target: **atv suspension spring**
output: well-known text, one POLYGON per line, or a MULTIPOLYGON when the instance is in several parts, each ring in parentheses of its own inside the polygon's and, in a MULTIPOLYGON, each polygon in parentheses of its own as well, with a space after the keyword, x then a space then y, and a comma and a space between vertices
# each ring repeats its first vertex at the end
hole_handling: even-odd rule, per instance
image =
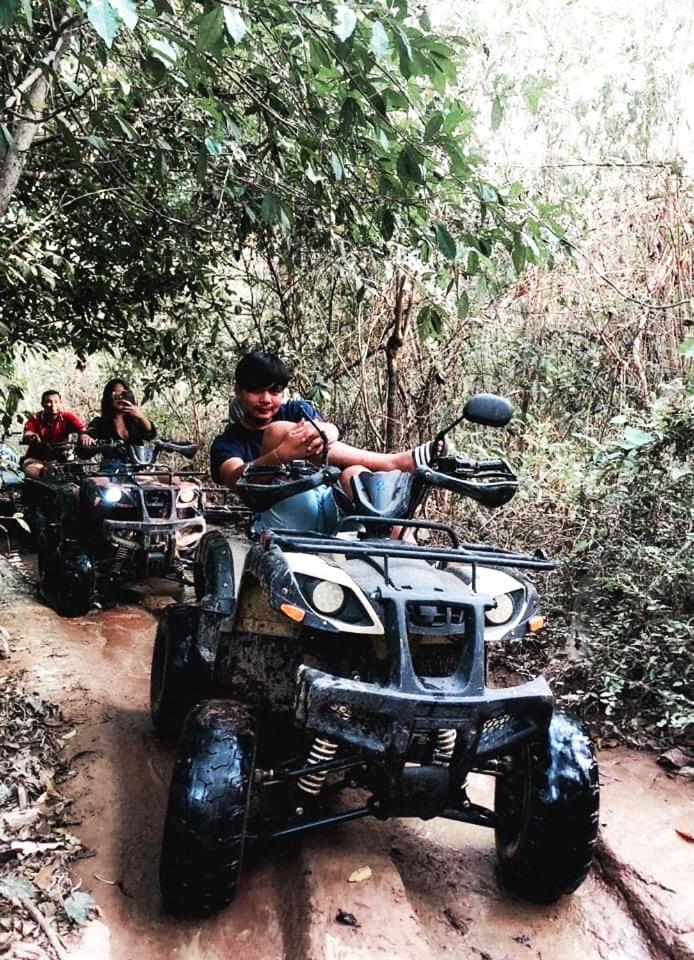
POLYGON ((129 549, 119 544, 117 548, 116 553, 111 565, 111 577, 114 579, 120 576, 122 571, 123 566, 129 555, 129 549))
MULTIPOLYGON (((316 736, 306 761, 306 766, 317 765, 333 760, 339 745, 331 741, 316 736)), ((327 771, 323 770, 315 773, 304 774, 297 782, 300 789, 309 795, 317 796, 320 792, 327 776, 327 771)))
POLYGON ((441 729, 437 731, 437 736, 432 761, 433 765, 448 766, 452 758, 457 734, 455 729, 441 729))

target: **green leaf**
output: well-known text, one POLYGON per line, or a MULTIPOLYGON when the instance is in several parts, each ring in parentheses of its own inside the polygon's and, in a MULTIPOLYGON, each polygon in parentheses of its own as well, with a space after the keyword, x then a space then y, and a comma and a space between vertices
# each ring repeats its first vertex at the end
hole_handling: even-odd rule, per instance
POLYGON ((417 319, 417 328, 421 340, 434 339, 439 341, 442 331, 444 318, 440 311, 435 306, 425 306, 419 312, 417 319))
POLYGON ((0 0, 0 27, 10 27, 14 21, 18 7, 18 0, 0 0))
POLYGON ((344 42, 352 35, 357 23, 357 16, 354 10, 345 4, 339 4, 335 9, 335 22, 333 27, 333 31, 340 41, 344 42))
POLYGON ((491 115, 491 124, 492 130, 496 131, 499 127, 502 121, 504 109, 500 99, 497 95, 493 101, 491 115))
POLYGON ((624 431, 619 445, 622 449, 629 450, 637 449, 641 447, 657 441, 660 437, 656 434, 635 427, 627 426, 624 431))
POLYGON ((205 146, 209 155, 216 158, 222 155, 224 151, 224 146, 220 141, 213 137, 209 136, 204 141, 205 146))
POLYGON ((96 903, 90 894, 82 891, 73 891, 64 901, 64 906, 65 912, 71 920, 79 924, 86 924, 89 919, 89 911, 96 909, 96 903))
POLYGON ((331 152, 330 159, 331 165, 336 181, 339 182, 345 178, 345 170, 341 159, 335 152, 331 152))
MULTIPOLYGON (((175 44, 169 42, 161 38, 150 38, 149 43, 155 58, 168 68, 172 66, 177 60, 181 52, 180 48, 175 44)), ((163 71, 159 71, 159 77, 163 76, 163 71)))
POLYGON ((437 245, 439 249, 448 260, 454 260, 457 253, 457 247, 456 242, 443 224, 439 223, 435 225, 435 236, 437 245))
POLYGON ((443 123, 443 116, 438 110, 428 119, 425 129, 425 139, 429 140, 437 134, 441 130, 443 123))
POLYGON ((404 185, 411 181, 421 185, 424 181, 422 166, 423 157, 409 144, 403 148, 398 157, 396 167, 398 176, 404 185))
POLYGON ((515 271, 519 275, 524 269, 526 261, 526 248, 522 242, 520 234, 516 233, 513 236, 512 259, 515 271))
POLYGON ((139 18, 136 4, 131 0, 109 0, 110 5, 117 13, 119 17, 128 29, 133 30, 137 24, 139 18))
POLYGON ((21 876, 14 876, 10 875, 3 878, 0 882, 0 895, 10 899, 31 899, 35 897, 37 892, 33 884, 28 880, 21 876))
POLYGON ((468 293, 464 290, 457 302, 457 310, 458 316, 461 320, 465 320, 469 313, 470 303, 468 293))
POLYGON ((269 224, 279 221, 281 207, 279 199, 276 194, 265 194, 261 208, 261 216, 262 220, 269 224))
POLYGON ((224 20, 221 6, 216 6, 201 18, 198 28, 196 40, 196 49, 200 51, 210 51, 215 49, 221 44, 224 34, 224 20))
POLYGON ((135 141, 139 139, 139 135, 133 126, 124 118, 115 113, 114 118, 115 122, 129 141, 135 141))
POLYGON ((370 45, 370 49, 379 57, 385 57, 388 53, 390 42, 383 24, 378 20, 373 23, 370 45))
POLYGON ((99 151, 106 151, 107 148, 105 140, 101 137, 97 135, 89 135, 86 139, 89 144, 99 151))
POLYGON ((248 29, 238 8, 225 4, 223 8, 224 18, 225 23, 228 34, 235 43, 239 43, 243 39, 248 29))
POLYGON ((118 18, 113 8, 107 0, 92 0, 87 9, 87 16, 92 25, 107 47, 111 47, 117 32, 118 26, 118 18))
MULTIPOLYGON (((33 32, 33 16, 31 4, 31 0, 21 0, 22 9, 27 23, 27 26, 30 32, 33 32)), ((2 5, 1 0, 0 1, 0 8, 2 5)))
POLYGON ((694 338, 689 338, 684 341, 678 348, 678 353, 686 359, 694 359, 694 338))

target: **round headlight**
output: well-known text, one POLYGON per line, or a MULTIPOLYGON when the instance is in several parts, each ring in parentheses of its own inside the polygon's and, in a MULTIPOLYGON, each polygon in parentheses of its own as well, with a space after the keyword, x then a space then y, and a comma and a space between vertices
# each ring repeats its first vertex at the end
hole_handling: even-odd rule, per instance
POLYGON ((314 588, 312 594, 312 604, 317 611, 326 615, 331 615, 337 613, 343 605, 345 598, 345 591, 342 586, 336 583, 328 581, 321 581, 314 588))
POLYGON ((178 495, 178 502, 182 504, 190 504, 195 500, 196 494, 196 488, 192 486, 185 486, 180 488, 178 495))
POLYGON ((109 504, 114 504, 120 501, 123 495, 122 487, 113 485, 108 487, 107 487, 103 494, 103 501, 109 504))
POLYGON ((501 625, 510 620, 514 612, 514 604, 512 595, 508 593, 501 594, 496 597, 496 606, 485 611, 485 619, 488 624, 493 625, 501 625))

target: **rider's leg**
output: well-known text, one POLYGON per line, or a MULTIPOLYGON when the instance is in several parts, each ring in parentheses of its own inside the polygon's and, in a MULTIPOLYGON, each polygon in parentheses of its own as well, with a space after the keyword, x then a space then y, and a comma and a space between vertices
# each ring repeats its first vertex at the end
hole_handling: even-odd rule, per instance
MULTIPOLYGON (((399 470, 409 473, 414 473, 418 465, 416 456, 426 445, 416 449, 391 453, 383 453, 356 448, 341 441, 335 441, 329 446, 328 463, 345 469, 351 467, 360 467, 373 471, 399 470)), ((275 421, 265 429, 260 454, 268 453, 279 445, 295 424, 283 421, 275 421)), ((313 457, 313 462, 320 463, 320 458, 313 457)))

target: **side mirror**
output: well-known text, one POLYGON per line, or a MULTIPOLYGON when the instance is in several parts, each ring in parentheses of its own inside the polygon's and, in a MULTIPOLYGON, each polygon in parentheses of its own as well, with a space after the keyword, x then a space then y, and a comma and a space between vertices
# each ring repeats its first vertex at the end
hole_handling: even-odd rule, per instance
POLYGON ((466 403, 463 410, 463 417, 470 422, 495 427, 503 427, 510 421, 513 415, 513 407, 509 400, 498 395, 482 393, 472 396, 466 403))

